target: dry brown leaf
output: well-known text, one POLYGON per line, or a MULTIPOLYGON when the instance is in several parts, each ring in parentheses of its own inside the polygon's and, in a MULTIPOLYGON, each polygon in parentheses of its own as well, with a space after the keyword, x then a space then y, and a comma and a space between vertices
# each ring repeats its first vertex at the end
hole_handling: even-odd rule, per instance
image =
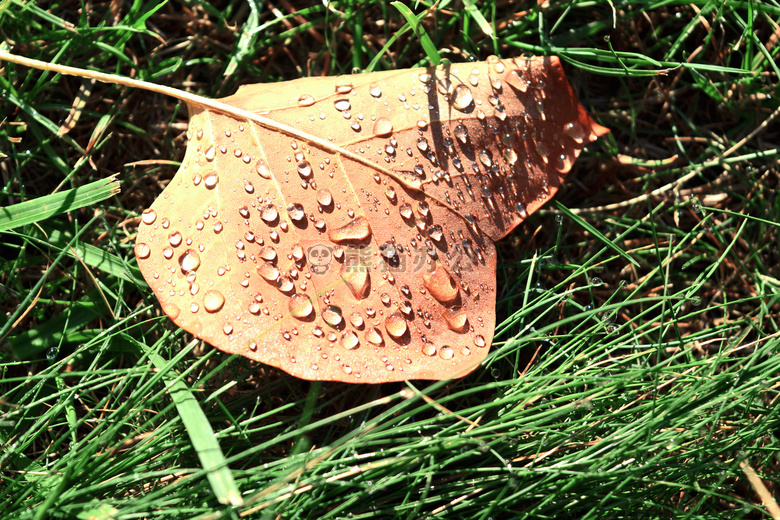
POLYGON ((234 96, 214 101, 178 94, 190 106, 189 142, 182 167, 155 203, 143 213, 135 250, 140 269, 169 317, 179 326, 220 349, 269 364, 303 379, 370 383, 463 377, 477 367, 489 351, 495 326, 496 256, 494 244, 554 195, 583 146, 609 131, 589 117, 576 99, 556 57, 493 59, 484 62, 329 78, 308 78, 284 83, 244 86, 234 96))

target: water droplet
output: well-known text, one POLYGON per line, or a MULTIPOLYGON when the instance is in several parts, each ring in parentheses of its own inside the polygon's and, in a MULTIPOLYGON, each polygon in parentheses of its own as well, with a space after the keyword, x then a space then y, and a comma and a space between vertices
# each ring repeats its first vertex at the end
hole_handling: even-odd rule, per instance
POLYGON ((271 179, 272 175, 270 170, 267 164, 263 160, 257 161, 256 169, 257 173, 263 178, 267 179, 271 179))
POLYGON ((225 302, 225 297, 219 292, 215 290, 210 290, 205 293, 203 303, 204 309, 208 312, 213 313, 219 311, 223 306, 225 302))
POLYGON ((396 248, 393 243, 388 241, 383 244, 379 246, 380 254, 384 257, 389 259, 394 257, 396 254, 396 248))
POLYGON ((585 131, 582 125, 576 122, 568 123, 564 126, 564 133, 570 137, 578 143, 582 143, 585 135, 585 131))
POLYGON ((199 268, 201 261, 199 254, 193 249, 188 249, 180 255, 178 259, 181 270, 186 274, 195 272, 199 268))
POLYGON ((421 352, 425 355, 431 357, 435 355, 437 351, 436 347, 433 343, 429 342, 424 342, 422 349, 421 347, 421 352))
POLYGON ((204 155, 206 159, 206 160, 210 162, 214 160, 216 151, 214 146, 212 145, 207 148, 204 155))
POLYGON ((356 132, 362 131, 361 130, 362 128, 359 122, 355 121, 353 121, 350 125, 351 128, 356 132))
POLYGON ((361 300, 367 298, 370 293, 371 282, 369 272, 365 269, 353 266, 348 267, 345 263, 341 276, 342 278, 357 300, 361 300))
POLYGON ((454 356, 454 352, 452 348, 446 345, 443 345, 439 350, 439 355, 442 359, 447 360, 452 359, 454 356))
POLYGON ((483 150, 479 151, 478 156, 479 160, 484 166, 489 168, 492 164, 492 162, 491 158, 489 154, 486 150, 483 150))
POLYGON ((383 344, 383 338, 380 330, 375 327, 371 327, 366 331, 365 336, 366 341, 374 345, 379 346, 383 344))
POLYGON ((149 257, 151 253, 150 247, 145 243, 136 243, 134 248, 134 252, 137 258, 141 259, 145 259, 149 257))
POLYGON ((276 208, 273 204, 268 204, 262 208, 261 213, 261 217, 264 222, 270 224, 277 220, 278 216, 278 212, 276 208))
POLYGON ((429 213, 429 206, 427 202, 423 201, 422 201, 418 203, 418 212, 422 217, 426 217, 429 213))
POLYGON ((339 111, 346 111, 350 109, 351 107, 350 103, 348 99, 339 99, 334 102, 334 107, 339 111))
POLYGON ((403 203, 399 208, 399 212, 401 216, 405 219, 410 219, 413 215, 412 206, 407 203, 403 203))
POLYGON ((280 272, 277 268, 267 262, 258 267, 258 272, 262 278, 269 282, 275 282, 280 277, 280 272))
POLYGON ((517 202, 514 207, 515 211, 519 213, 522 218, 526 218, 528 215, 527 211, 525 207, 521 202, 517 202))
POLYGON ((307 161, 302 161, 297 164, 297 170, 299 174, 302 178, 307 179, 311 176, 312 172, 311 164, 307 161))
POLYGON ((433 273, 423 275, 423 284, 433 297, 445 306, 452 304, 457 300, 459 293, 456 283, 448 271, 442 265, 437 265, 433 273))
POLYGON ((429 146, 428 142, 424 137, 420 137, 417 141, 417 147, 421 152, 425 152, 429 150, 429 146))
POLYGON ((505 148, 503 155, 504 160, 510 165, 515 165, 518 160, 517 154, 514 149, 510 148, 505 148))
POLYGON ((315 102, 314 98, 310 95, 306 94, 304 94, 298 97, 298 105, 302 107, 307 107, 313 105, 315 102))
POLYGON ((450 95, 454 92, 454 87, 451 81, 447 78, 443 78, 437 81, 437 89, 441 95, 450 95))
POLYGON ((461 143, 466 144, 468 141, 468 133, 465 126, 461 124, 458 124, 453 131, 455 136, 461 143))
POLYGON ((212 172, 206 176, 204 180, 204 184, 208 189, 212 189, 217 185, 218 181, 218 177, 217 173, 212 172))
POLYGON ((477 335, 474 340, 474 342, 476 346, 481 348, 486 346, 486 342, 484 337, 481 335, 477 335))
POLYGON ((465 309, 459 306, 455 306, 448 309, 444 312, 444 316, 450 329, 456 332, 464 332, 468 327, 468 321, 465 309))
POLYGON ((403 337, 407 333, 408 329, 407 322, 401 313, 395 312, 387 316, 385 320, 385 327, 387 331, 393 338, 397 339, 403 337))
POLYGON ((270 262, 274 262, 277 258, 277 252, 273 247, 269 246, 264 246, 260 251, 259 256, 264 260, 270 262))
POLYGON ((305 218, 305 214, 302 204, 292 203, 287 208, 287 213, 291 220, 298 222, 305 218))
POLYGON ((452 97, 452 104, 455 109, 462 111, 466 110, 473 105, 474 99, 470 88, 464 84, 459 84, 455 89, 454 94, 452 97))
POLYGON ((396 196, 396 192, 392 186, 388 186, 385 191, 386 196, 391 202, 395 200, 396 196))
POLYGON ((443 238, 443 232, 441 226, 437 225, 433 225, 427 229, 427 233, 429 237, 438 242, 443 238))
POLYGON ((330 191, 326 189, 320 189, 317 194, 317 199, 319 204, 324 207, 327 207, 331 205, 333 201, 332 196, 330 191))
POLYGON ((342 243, 354 241, 361 241, 367 239, 371 234, 371 229, 368 221, 364 216, 360 216, 339 228, 331 229, 328 234, 330 240, 337 243, 342 243))
POLYGON ((155 211, 151 209, 147 209, 142 212, 142 216, 141 218, 143 223, 149 225, 153 224, 156 221, 157 215, 155 211))
POLYGON ((359 339, 356 334, 352 331, 345 331, 341 336, 339 343, 344 348, 350 350, 356 350, 359 346, 359 339))
POLYGON ((389 136, 393 131, 393 127, 392 122, 388 119, 384 117, 379 117, 376 121, 374 127, 373 132, 376 136, 383 137, 389 136))
POLYGON ((377 98, 381 97, 382 94, 381 89, 378 85, 371 85, 370 88, 369 92, 371 96, 377 98))
POLYGON ((311 299, 307 295, 300 293, 296 293, 288 301, 289 310, 292 316, 299 319, 304 319, 312 315, 313 307, 311 299))
POLYGON ((350 316, 350 322, 354 327, 359 329, 363 327, 364 325, 364 321, 362 317, 359 312, 353 312, 350 316))
POLYGON ((340 308, 332 305, 326 308, 322 313, 322 317, 325 322, 330 326, 334 328, 338 328, 343 322, 342 312, 340 308))

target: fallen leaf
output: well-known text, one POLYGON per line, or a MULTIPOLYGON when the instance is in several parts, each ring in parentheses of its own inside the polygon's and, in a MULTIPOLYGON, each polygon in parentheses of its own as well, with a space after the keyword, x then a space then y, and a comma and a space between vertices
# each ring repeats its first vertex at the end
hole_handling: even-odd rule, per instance
POLYGON ((305 379, 373 383, 413 379, 441 379, 464 376, 478 366, 489 350, 495 325, 496 259, 494 244, 554 194, 583 146, 608 131, 592 121, 576 100, 556 57, 481 62, 428 69, 403 70, 333 78, 308 78, 285 83, 246 86, 220 102, 273 120, 293 131, 282 131, 203 107, 190 105, 189 143, 181 169, 152 207, 144 213, 135 248, 141 270, 170 319, 181 327, 226 352, 240 354, 305 379))
MULTIPOLYGON (((186 100, 190 110, 189 140, 182 167, 151 208, 143 212, 134 251, 141 271, 168 316, 181 327, 223 351, 242 355, 305 379, 373 383, 418 379, 437 380, 464 376, 476 368, 488 353, 495 327, 496 255, 494 244, 553 196, 583 147, 609 131, 592 120, 577 101, 556 56, 500 60, 494 57, 483 62, 246 86, 229 98, 209 100, 156 85, 155 90, 186 100)), ((57 71, 144 88, 153 88, 133 80, 58 66, 57 71)), ((0 58, 42 68, 42 63, 1 53, 0 58)))

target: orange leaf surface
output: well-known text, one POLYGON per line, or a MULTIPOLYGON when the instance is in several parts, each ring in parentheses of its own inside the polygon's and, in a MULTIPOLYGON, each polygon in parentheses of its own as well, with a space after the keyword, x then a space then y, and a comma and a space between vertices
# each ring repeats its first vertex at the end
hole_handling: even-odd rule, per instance
POLYGON ((142 219, 135 249, 140 268, 166 314, 179 326, 225 352, 240 354, 305 379, 371 383, 416 379, 444 379, 464 376, 478 366, 488 353, 495 326, 496 256, 494 244, 555 193, 583 146, 609 131, 595 123, 578 103, 556 57, 501 60, 330 78, 308 78, 285 83, 246 86, 220 102, 237 110, 234 114, 190 103, 189 141, 182 167, 142 219))

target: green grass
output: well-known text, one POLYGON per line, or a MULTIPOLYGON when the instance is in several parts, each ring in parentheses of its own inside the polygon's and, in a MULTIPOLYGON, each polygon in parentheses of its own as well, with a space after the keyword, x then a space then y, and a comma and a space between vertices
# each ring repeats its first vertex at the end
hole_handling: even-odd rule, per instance
POLYGON ((780 224, 777 30, 780 6, 771 2, 554 2, 550 3, 474 2, 407 3, 407 14, 384 2, 303 2, 293 14, 284 2, 133 2, 10 2, 1 3, 0 26, 8 50, 32 58, 129 76, 215 97, 231 94, 240 84, 422 65, 437 55, 452 62, 532 53, 560 55, 581 101, 599 122, 613 131, 583 153, 555 200, 500 243, 497 338, 485 365, 463 380, 367 386, 305 382, 204 347, 168 322, 138 272, 132 250, 139 216, 173 175, 183 154, 187 107, 161 96, 1 63, 0 255, 0 516, 7 518, 312 518, 773 518, 759 497, 763 487, 777 495, 780 367, 780 224), (117 173, 122 192, 116 194, 104 180, 117 173), (748 481, 749 465, 759 480, 748 481))

